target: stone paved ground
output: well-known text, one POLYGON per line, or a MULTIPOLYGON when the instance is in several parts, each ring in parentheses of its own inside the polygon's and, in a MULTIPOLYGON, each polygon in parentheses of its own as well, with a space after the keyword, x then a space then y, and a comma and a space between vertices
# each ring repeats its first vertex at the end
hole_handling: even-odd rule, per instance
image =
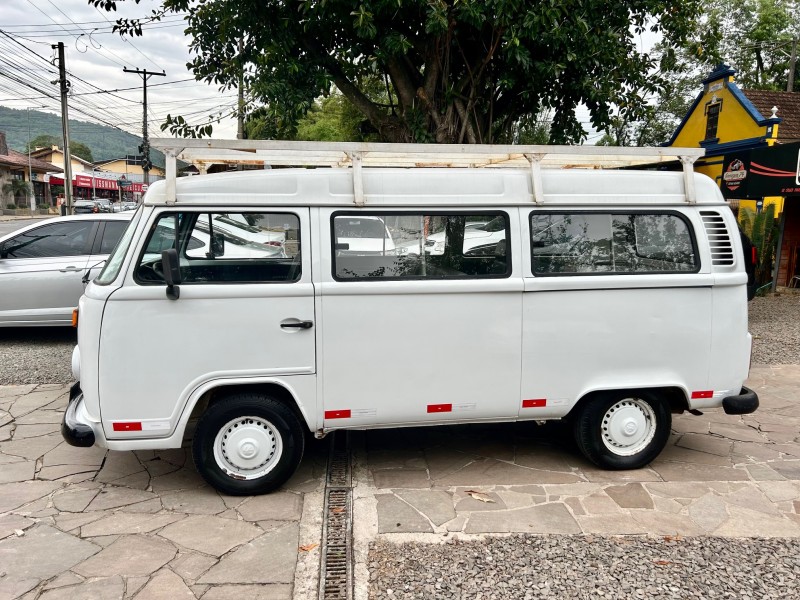
POLYGON ((59 434, 61 416, 66 405, 68 389, 59 385, 0 386, 0 599, 81 600, 85 598, 190 599, 222 600, 228 598, 290 599, 314 577, 319 551, 299 549, 319 543, 318 514, 320 510, 327 445, 312 442, 299 471, 281 492, 259 497, 232 497, 219 494, 204 483, 192 466, 189 450, 118 452, 69 447, 59 434), (295 584, 296 570, 302 580, 295 584))
MULTIPOLYGON (((357 581, 368 582, 368 544, 371 540, 440 542, 444 537, 474 538, 469 534, 563 534, 800 537, 800 365, 753 367, 748 385, 758 392, 762 405, 756 413, 742 417, 728 416, 720 410, 708 411, 702 416, 683 415, 674 417, 672 437, 662 455, 645 469, 615 472, 598 470, 582 457, 572 443, 568 429, 556 423, 542 427, 529 423, 367 432, 354 438, 357 444, 356 487, 357 581)), ((358 596, 366 597, 363 583, 358 596)))

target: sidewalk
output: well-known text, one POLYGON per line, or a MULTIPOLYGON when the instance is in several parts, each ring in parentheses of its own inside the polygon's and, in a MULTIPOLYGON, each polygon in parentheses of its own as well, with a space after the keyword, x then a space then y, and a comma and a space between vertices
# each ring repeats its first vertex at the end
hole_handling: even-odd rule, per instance
POLYGON ((532 423, 366 432, 358 455, 357 522, 371 521, 375 535, 466 533, 656 534, 754 536, 800 536, 800 366, 753 367, 749 384, 759 394, 761 405, 756 413, 742 417, 725 415, 721 410, 707 411, 703 416, 681 415, 673 418, 673 435, 659 458, 646 468, 633 471, 603 471, 591 465, 573 446, 564 427, 554 423, 541 428, 532 423))
POLYGON ((42 219, 46 219, 58 216, 57 214, 52 214, 44 215, 38 214, 25 216, 11 215, 4 215, 0 214, 0 222, 14 221, 19 220, 42 219))
MULTIPOLYGON (((749 384, 760 394, 761 409, 740 419, 711 410, 701 417, 676 416, 669 446, 653 464, 637 471, 613 472, 594 469, 574 449, 563 426, 527 423, 354 432, 354 532, 356 599, 366 598, 375 573, 370 571, 370 543, 382 545, 413 541, 438 544, 450 540, 484 540, 511 533, 551 534, 555 544, 572 547, 561 534, 575 535, 574 544, 620 534, 646 536, 800 537, 800 366, 753 367, 749 384)), ((106 452, 97 448, 72 448, 64 443, 58 429, 67 398, 66 385, 0 386, 0 599, 51 600, 83 598, 229 598, 304 599, 316 597, 327 440, 310 441, 300 470, 280 492, 258 497, 228 497, 209 488, 194 470, 189 451, 106 452)))
POLYGON ((185 598, 258 598, 288 600, 294 596, 296 571, 301 579, 298 590, 316 586, 318 552, 310 560, 300 546, 319 544, 319 522, 327 446, 325 442, 311 443, 299 470, 280 492, 258 497, 223 496, 205 484, 193 467, 189 450, 110 452, 97 448, 73 448, 62 440, 59 429, 69 387, 58 385, 0 386, 0 599, 41 597, 47 600, 90 598, 185 598))

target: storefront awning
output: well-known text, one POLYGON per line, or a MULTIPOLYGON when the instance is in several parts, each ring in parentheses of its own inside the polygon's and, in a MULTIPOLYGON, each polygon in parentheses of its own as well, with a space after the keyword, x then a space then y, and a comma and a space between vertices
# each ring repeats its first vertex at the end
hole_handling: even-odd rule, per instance
MULTIPOLYGON (((76 174, 73 177, 73 186, 76 187, 100 190, 111 190, 115 191, 119 189, 118 179, 112 179, 97 177, 92 178, 91 176, 76 174)), ((123 186, 123 191, 141 193, 144 191, 142 182, 128 182, 128 184, 123 186)), ((50 184, 57 185, 64 185, 64 178, 51 175, 49 179, 50 184)))
POLYGON ((800 194, 800 141, 788 144, 778 145, 725 155, 723 166, 723 173, 720 185, 724 197, 734 199, 758 199, 769 196, 787 196, 800 194))

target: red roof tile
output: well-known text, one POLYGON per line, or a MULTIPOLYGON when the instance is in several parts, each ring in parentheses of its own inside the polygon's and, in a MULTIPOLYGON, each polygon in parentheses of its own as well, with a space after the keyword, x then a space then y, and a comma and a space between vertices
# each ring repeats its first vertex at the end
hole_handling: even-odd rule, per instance
POLYGON ((790 92, 755 90, 741 90, 758 110, 764 118, 770 118, 772 107, 778 107, 777 116, 783 120, 778 129, 778 140, 785 142, 800 140, 800 92, 790 92))

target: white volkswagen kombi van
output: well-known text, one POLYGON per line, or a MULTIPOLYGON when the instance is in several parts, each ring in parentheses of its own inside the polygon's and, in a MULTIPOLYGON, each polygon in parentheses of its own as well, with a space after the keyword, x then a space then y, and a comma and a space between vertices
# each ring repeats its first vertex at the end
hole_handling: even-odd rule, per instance
MULTIPOLYGON (((199 471, 211 485, 228 494, 256 494, 276 489, 291 476, 302 458, 305 429, 321 436, 336 429, 570 419, 579 448, 593 463, 608 469, 638 468, 652 461, 667 443, 673 413, 721 407, 730 415, 756 411, 758 397, 745 387, 752 341, 747 329, 747 279, 736 221, 712 179, 690 172, 540 168, 541 148, 527 157, 497 150, 528 168, 369 167, 363 156, 379 147, 374 144, 353 158, 354 168, 272 169, 174 179, 175 152, 171 152, 172 178, 153 184, 101 274, 88 285, 79 305, 78 345, 72 358, 76 382, 63 420, 62 433, 72 445, 126 450, 180 447, 194 418, 193 455, 199 471), (227 235, 219 216, 249 224, 247 237, 227 235), (493 223, 486 244, 473 244, 471 229, 493 223), (442 248, 424 252, 431 238, 442 248)), ((335 154, 340 147, 319 145, 335 154)))

